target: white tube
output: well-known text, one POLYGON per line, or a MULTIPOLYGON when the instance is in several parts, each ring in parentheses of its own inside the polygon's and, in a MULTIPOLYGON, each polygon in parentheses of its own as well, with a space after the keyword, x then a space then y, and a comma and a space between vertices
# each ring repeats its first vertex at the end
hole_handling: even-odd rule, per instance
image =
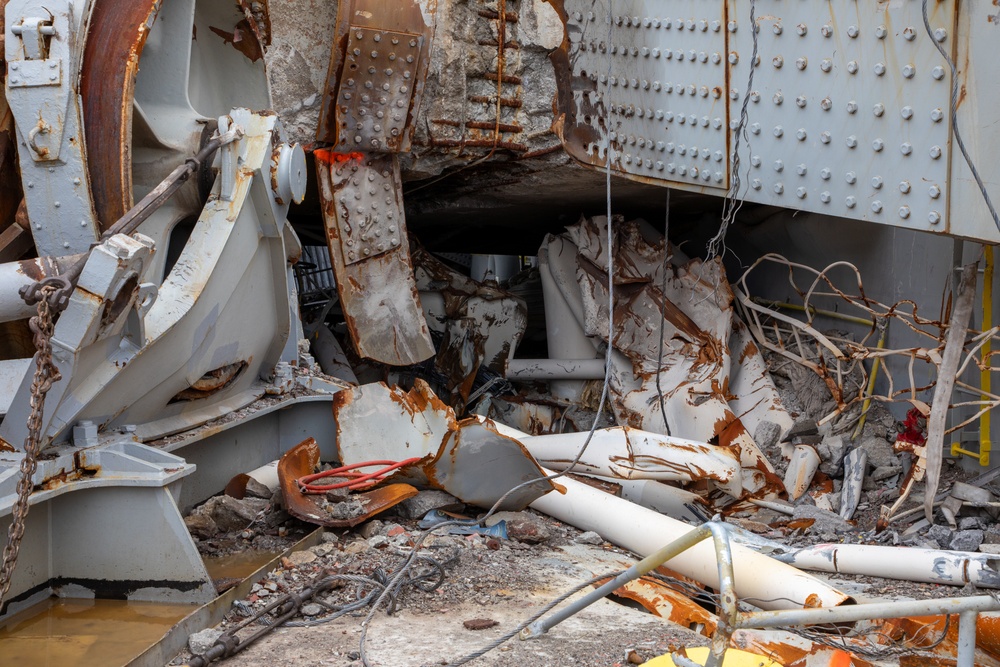
POLYGON ((849 544, 825 544, 803 548, 775 558, 799 568, 834 573, 853 574, 916 582, 962 586, 970 583, 983 588, 1000 588, 1000 556, 981 553, 849 544))
MULTIPOLYGON (((692 526, 608 494, 563 476, 554 482, 566 490, 551 492, 532 502, 532 508, 581 529, 597 532, 605 539, 644 557, 692 530, 692 526)), ((847 595, 803 572, 735 543, 732 548, 735 568, 735 586, 737 596, 765 609, 782 609, 812 606, 834 607, 851 600, 847 595)), ((718 571, 714 547, 710 540, 701 543, 666 563, 667 567, 709 586, 718 587, 718 571)))
POLYGON ((795 500, 802 496, 808 489, 820 465, 820 458, 815 448, 809 445, 796 445, 786 471, 784 485, 790 500, 795 500))
POLYGON ((598 380, 604 378, 604 359, 512 359, 507 362, 505 375, 508 379, 523 380, 598 380))
MULTIPOLYGON (((612 479, 649 479, 667 481, 682 481, 711 480, 733 497, 742 496, 742 469, 739 461, 729 449, 626 427, 614 427, 595 430, 586 451, 575 467, 576 471, 612 479)), ((559 470, 564 469, 573 461, 590 434, 581 432, 538 436, 522 436, 518 438, 539 463, 559 470)))

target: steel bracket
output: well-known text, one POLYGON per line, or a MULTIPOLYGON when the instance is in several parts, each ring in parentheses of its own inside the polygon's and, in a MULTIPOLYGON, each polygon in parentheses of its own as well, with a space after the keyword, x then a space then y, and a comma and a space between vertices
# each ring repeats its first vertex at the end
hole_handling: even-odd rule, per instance
POLYGON ((57 256, 86 251, 99 236, 90 191, 82 129, 82 117, 77 90, 89 3, 71 0, 55 0, 44 5, 38 0, 12 0, 5 7, 5 55, 8 65, 6 96, 17 127, 19 144, 24 148, 18 154, 31 229, 39 255, 57 256))

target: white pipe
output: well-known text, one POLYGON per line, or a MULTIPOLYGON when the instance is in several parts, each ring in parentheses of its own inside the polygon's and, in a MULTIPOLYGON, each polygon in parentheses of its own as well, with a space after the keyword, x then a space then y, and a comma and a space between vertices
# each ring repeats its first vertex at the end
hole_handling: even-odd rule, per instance
MULTIPOLYGON (((614 480, 647 479, 666 481, 682 481, 711 480, 728 493, 737 498, 742 495, 742 470, 739 460, 729 449, 626 427, 615 427, 595 430, 586 451, 574 469, 580 472, 614 480)), ((540 464, 559 470, 565 469, 574 459, 588 438, 588 432, 517 437, 540 464)))
POLYGON ((1000 588, 1000 556, 991 554, 914 548, 906 548, 849 544, 825 544, 807 547, 774 557, 795 567, 824 572, 860 575, 916 582, 964 586, 969 583, 982 588, 1000 588))
POLYGON ((507 379, 524 380, 601 380, 604 376, 604 359, 512 359, 507 362, 505 375, 507 379))
POLYGON ((621 496, 623 499, 679 520, 696 524, 706 521, 712 514, 702 497, 692 492, 654 480, 615 480, 622 488, 621 496), (700 516, 697 509, 701 510, 700 516))
MULTIPOLYGON (((691 531, 694 527, 603 492, 563 476, 554 482, 565 491, 553 491, 532 502, 532 508, 578 528, 596 532, 607 540, 644 557, 691 531)), ((739 597, 765 609, 781 609, 814 606, 833 607, 852 600, 848 596, 814 577, 735 543, 732 548, 735 568, 735 589, 739 597)), ((665 564, 669 568, 714 588, 719 586, 716 554, 712 542, 702 542, 665 564)))
POLYGON ((802 496, 808 489, 820 465, 820 458, 815 448, 809 445, 796 445, 786 471, 783 483, 791 501, 795 500, 802 496))

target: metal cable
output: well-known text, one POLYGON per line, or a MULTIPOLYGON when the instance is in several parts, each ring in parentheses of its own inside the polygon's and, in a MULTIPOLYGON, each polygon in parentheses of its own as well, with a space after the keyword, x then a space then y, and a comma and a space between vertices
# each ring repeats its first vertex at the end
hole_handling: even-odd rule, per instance
POLYGON ((670 436, 670 430, 665 409, 665 402, 661 384, 661 377, 663 361, 664 335, 666 312, 667 273, 669 269, 669 262, 670 258, 669 247, 670 199, 671 190, 667 187, 666 192, 664 234, 664 255, 662 265, 661 296, 661 310, 660 315, 656 386, 660 409, 666 435, 670 436))
POLYGON ((750 0, 750 7, 749 18, 753 45, 751 58, 748 66, 749 70, 746 89, 743 94, 740 116, 735 133, 735 137, 731 175, 732 180, 724 205, 722 219, 718 233, 708 242, 706 259, 710 260, 719 255, 720 250, 725 250, 725 237, 729 227, 743 203, 741 189, 745 191, 739 171, 741 165, 740 152, 740 143, 741 137, 745 140, 749 149, 750 138, 747 133, 748 115, 748 106, 752 89, 755 69, 758 58, 758 29, 755 16, 755 0, 750 0))
POLYGON ((957 114, 959 92, 960 88, 956 65, 950 56, 935 38, 929 22, 928 7, 928 0, 922 0, 922 16, 925 30, 931 42, 948 64, 951 74, 952 92, 950 104, 950 115, 953 134, 961 152, 977 184, 996 227, 1000 232, 1000 218, 987 191, 986 187, 967 149, 959 128, 957 114))

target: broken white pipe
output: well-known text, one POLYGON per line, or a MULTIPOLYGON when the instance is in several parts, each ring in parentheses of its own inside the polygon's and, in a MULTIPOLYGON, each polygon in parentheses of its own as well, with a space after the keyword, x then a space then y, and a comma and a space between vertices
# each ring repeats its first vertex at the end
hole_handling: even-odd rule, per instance
POLYGON ((846 520, 850 520, 853 516, 860 501, 867 464, 867 451, 860 447, 855 447, 844 460, 844 467, 843 484, 841 492, 841 503, 840 516, 846 520))
POLYGON ((807 491, 820 465, 820 458, 815 448, 809 445, 796 445, 789 462, 783 482, 790 500, 796 500, 807 491))
POLYGON ((969 552, 847 544, 822 544, 803 548, 784 554, 770 554, 774 558, 797 568, 832 573, 851 574, 924 583, 964 586, 970 583, 977 587, 995 589, 1000 588, 1000 555, 969 552))
POLYGON ((695 493, 656 480, 616 480, 621 488, 621 495, 623 499, 682 521, 695 524, 703 523, 712 517, 704 499, 695 493))
POLYGON ((253 479, 266 487, 274 493, 278 491, 280 486, 277 469, 279 461, 275 460, 271 462, 246 473, 248 477, 253 479))
MULTIPOLYGON (((711 480, 730 495, 739 498, 742 494, 742 470, 739 459, 729 449, 626 427, 614 427, 595 430, 586 451, 574 469, 579 472, 615 480, 646 479, 689 482, 699 480, 711 480)), ((536 436, 521 435, 517 438, 540 464, 559 470, 565 469, 575 458, 590 435, 585 432, 536 436)))
POLYGON ((604 359, 512 359, 507 362, 505 377, 512 380, 603 380, 605 367, 604 359))
MULTIPOLYGON (((595 531, 607 541, 645 557, 696 528, 690 525, 616 497, 577 481, 563 477, 555 481, 565 492, 553 491, 531 503, 532 508, 585 531, 595 531)), ((784 609, 811 606, 833 607, 852 601, 849 596, 812 576, 735 543, 732 548, 735 571, 735 589, 737 596, 765 609, 784 609)), ((713 588, 719 587, 716 553, 712 542, 702 542, 666 563, 669 568, 713 588)))

